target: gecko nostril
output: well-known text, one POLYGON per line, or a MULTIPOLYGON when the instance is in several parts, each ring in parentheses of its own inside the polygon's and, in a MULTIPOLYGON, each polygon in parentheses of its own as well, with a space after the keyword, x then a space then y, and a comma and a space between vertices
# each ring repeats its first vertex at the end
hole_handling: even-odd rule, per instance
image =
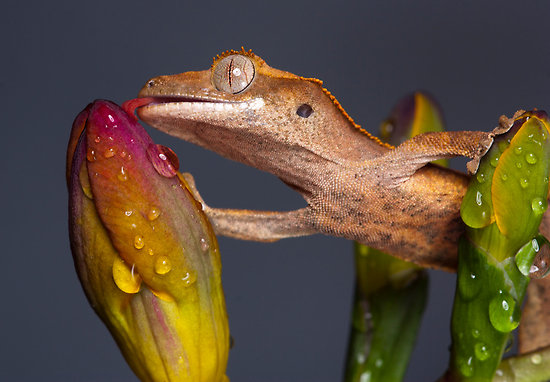
POLYGON ((311 106, 307 104, 303 104, 299 106, 296 112, 298 116, 305 118, 308 118, 313 112, 313 110, 311 106))

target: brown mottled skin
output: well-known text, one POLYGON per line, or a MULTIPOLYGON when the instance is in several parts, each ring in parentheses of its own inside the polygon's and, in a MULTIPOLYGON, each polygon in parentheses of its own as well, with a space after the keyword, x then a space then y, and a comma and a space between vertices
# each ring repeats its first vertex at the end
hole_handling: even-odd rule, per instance
POLYGON ((138 108, 138 115, 145 122, 162 131, 214 151, 226 157, 274 174, 304 197, 307 206, 293 212, 275 212, 205 208, 218 234, 249 240, 270 241, 288 237, 321 233, 353 239, 424 266, 452 270, 456 267, 456 242, 463 229, 459 214, 459 207, 468 182, 467 175, 426 163, 435 160, 459 155, 474 157, 487 148, 480 144, 490 134, 482 132, 462 132, 430 133, 418 136, 394 148, 384 144, 356 125, 330 93, 322 87, 319 80, 305 78, 269 67, 263 60, 249 52, 231 52, 218 56, 211 69, 150 79, 140 92, 138 97, 152 97, 148 105, 138 108), (219 89, 221 80, 212 75, 216 67, 232 60, 236 56, 243 56, 253 64, 255 72, 250 85, 237 94, 219 89), (314 110, 308 117, 298 115, 297 109, 306 103, 314 110))

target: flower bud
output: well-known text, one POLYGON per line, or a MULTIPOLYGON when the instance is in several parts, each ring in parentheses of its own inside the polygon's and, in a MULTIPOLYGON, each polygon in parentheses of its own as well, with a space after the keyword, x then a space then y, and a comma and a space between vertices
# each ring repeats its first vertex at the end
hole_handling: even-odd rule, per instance
POLYGON ((224 381, 229 345, 228 326, 221 280, 221 263, 216 239, 211 226, 178 170, 177 158, 170 149, 155 144, 139 124, 114 103, 99 100, 91 104, 78 115, 73 125, 67 158, 67 171, 69 190, 69 226, 72 251, 78 275, 89 302, 111 332, 126 359, 138 377, 144 381, 224 381))

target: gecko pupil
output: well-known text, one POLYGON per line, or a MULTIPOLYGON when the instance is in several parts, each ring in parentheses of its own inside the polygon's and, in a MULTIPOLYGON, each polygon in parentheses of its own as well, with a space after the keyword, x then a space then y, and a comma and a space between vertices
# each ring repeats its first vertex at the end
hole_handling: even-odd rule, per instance
POLYGON ((298 116, 305 118, 308 118, 313 112, 313 110, 311 106, 307 104, 303 104, 299 106, 296 112, 298 116))

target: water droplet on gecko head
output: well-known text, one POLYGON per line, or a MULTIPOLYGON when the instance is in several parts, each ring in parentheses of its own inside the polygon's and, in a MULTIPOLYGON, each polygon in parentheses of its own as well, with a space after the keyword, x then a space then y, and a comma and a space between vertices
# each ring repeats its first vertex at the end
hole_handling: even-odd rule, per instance
POLYGON ((155 144, 151 144, 147 149, 147 153, 148 157, 156 171, 162 176, 170 178, 175 176, 179 168, 179 162, 178 158, 174 152, 167 147, 160 145, 155 144))
POLYGON ((515 329, 519 324, 519 320, 521 312, 514 299, 507 291, 502 291, 498 295, 491 300, 489 304, 489 319, 494 328, 500 332, 507 333, 515 329))
POLYGON ((169 272, 172 268, 171 263, 168 257, 164 256, 159 256, 155 261, 154 268, 155 272, 160 275, 163 275, 169 272))

